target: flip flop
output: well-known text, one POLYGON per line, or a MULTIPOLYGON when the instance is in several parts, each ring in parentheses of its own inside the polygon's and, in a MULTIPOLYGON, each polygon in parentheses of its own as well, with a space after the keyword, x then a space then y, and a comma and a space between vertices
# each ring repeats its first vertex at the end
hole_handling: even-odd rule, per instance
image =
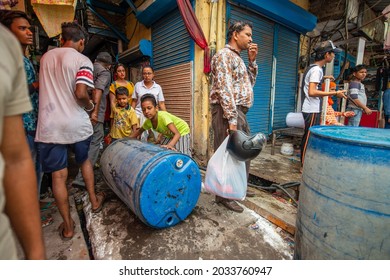
POLYGON ((53 219, 51 216, 41 216, 41 224, 42 228, 46 227, 52 224, 54 220, 53 219))
POLYGON ((51 202, 47 202, 44 206, 43 205, 40 209, 41 212, 51 209, 55 208, 57 206, 55 202, 56 201, 49 201, 51 202))
POLYGON ((99 213, 101 211, 106 198, 106 194, 103 192, 100 192, 96 193, 97 198, 98 196, 102 197, 100 204, 96 209, 92 209, 92 213, 99 213))
MULTIPOLYGON (((64 234, 64 221, 63 224, 62 222, 58 228, 59 235, 60 237, 63 241, 67 241, 71 240, 74 236, 74 234, 70 237, 65 237, 64 234)), ((75 224, 73 221, 73 231, 75 231, 75 224)))

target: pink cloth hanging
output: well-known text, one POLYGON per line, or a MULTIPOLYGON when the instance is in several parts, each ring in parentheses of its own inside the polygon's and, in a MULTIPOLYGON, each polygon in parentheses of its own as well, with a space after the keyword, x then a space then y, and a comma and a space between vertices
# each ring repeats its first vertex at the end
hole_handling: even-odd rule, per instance
POLYGON ((189 0, 177 0, 177 2, 179 9, 187 30, 191 37, 196 43, 198 46, 204 50, 204 73, 210 73, 210 55, 207 41, 202 30, 198 21, 192 9, 191 4, 189 0))

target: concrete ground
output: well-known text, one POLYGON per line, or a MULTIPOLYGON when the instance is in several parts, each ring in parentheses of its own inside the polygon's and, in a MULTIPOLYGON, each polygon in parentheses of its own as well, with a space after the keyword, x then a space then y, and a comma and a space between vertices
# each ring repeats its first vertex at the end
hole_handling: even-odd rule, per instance
POLYGON ((201 193, 199 200, 189 217, 174 227, 156 230, 145 225, 115 196, 111 195, 101 213, 92 215, 87 211, 86 216, 88 232, 91 242, 94 259, 104 259, 126 260, 130 259, 145 260, 192 260, 203 259, 207 260, 278 259, 292 259, 292 248, 289 244, 277 231, 277 227, 273 225, 250 209, 246 208, 243 213, 235 213, 215 203, 213 194, 201 193))
MULTIPOLYGON (((43 234, 46 250, 46 257, 50 260, 89 260, 90 256, 89 249, 86 242, 82 228, 83 228, 73 195, 70 196, 71 214, 72 218, 75 222, 76 227, 75 230, 75 235, 71 241, 62 241, 59 234, 58 228, 63 221, 57 208, 45 211, 43 214, 52 216, 54 220, 52 224, 44 228, 43 229, 43 234)), ((24 256, 20 246, 18 246, 18 255, 21 260, 24 256)), ((49 198, 44 201, 53 201, 53 198, 49 198)))
POLYGON ((53 260, 83 260, 87 259, 110 260, 128 260, 133 259, 144 260, 189 260, 193 259, 216 260, 270 259, 268 260, 292 259, 293 251, 293 237, 250 209, 241 204, 245 209, 243 213, 235 213, 214 202, 214 196, 207 193, 201 193, 198 203, 187 219, 173 227, 159 230, 151 228, 142 223, 112 191, 105 189, 109 195, 102 211, 96 214, 91 212, 87 194, 83 191, 74 191, 70 198, 72 206, 72 216, 76 223, 76 235, 72 240, 63 242, 59 236, 57 228, 62 220, 57 209, 50 210, 55 222, 43 230, 47 253, 47 258, 53 260), (84 206, 80 219, 75 202, 80 197, 84 206), (85 228, 85 234, 81 231, 85 228))
MULTIPOLYGON (((200 259, 209 260, 242 260, 246 259, 255 260, 266 259, 271 260, 292 259, 294 247, 294 239, 290 229, 295 226, 296 208, 289 203, 260 189, 251 188, 257 195, 253 198, 248 198, 240 203, 245 209, 243 213, 236 213, 214 202, 214 195, 202 191, 196 206, 192 212, 184 221, 173 227, 159 230, 151 228, 142 223, 131 211, 107 186, 101 178, 100 173, 96 170, 97 188, 104 191, 108 194, 107 199, 102 211, 96 214, 92 213, 86 192, 82 189, 71 187, 71 182, 77 170, 70 169, 69 176, 69 188, 72 216, 76 223, 76 233, 73 239, 69 241, 62 241, 57 229, 62 220, 56 208, 48 211, 54 217, 54 223, 43 229, 48 259, 55 260, 83 260, 87 259, 110 260, 128 260, 132 259, 141 260, 196 260, 200 259), (283 223, 275 222, 274 214, 269 215, 268 208, 274 208, 282 216, 278 219, 283 223), (270 200, 272 204, 263 204, 270 200)), ((295 163, 288 158, 284 159, 277 155, 268 160, 275 167, 278 161, 295 163)), ((268 158, 269 147, 261 153, 268 158)), ((288 175, 284 175, 284 181, 290 180, 288 175)), ((252 164, 259 165, 255 160, 252 164)), ((268 161, 263 158, 262 163, 268 161)))

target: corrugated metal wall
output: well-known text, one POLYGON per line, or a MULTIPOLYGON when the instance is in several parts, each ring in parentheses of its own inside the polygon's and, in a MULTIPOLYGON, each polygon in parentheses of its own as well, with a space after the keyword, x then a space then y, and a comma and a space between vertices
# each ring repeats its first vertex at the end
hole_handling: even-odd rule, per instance
POLYGON ((176 9, 152 25, 152 34, 153 56, 153 66, 155 70, 172 66, 188 62, 192 60, 192 42, 190 37, 187 32, 178 9, 176 9))
POLYGON ((157 83, 161 85, 164 94, 167 110, 173 114, 185 120, 191 127, 192 123, 192 92, 193 84, 192 86, 193 69, 192 65, 193 49, 193 44, 191 39, 187 32, 178 8, 152 25, 153 62, 153 66, 155 70, 155 79, 157 83))
POLYGON ((298 82, 298 76, 297 71, 298 67, 299 41, 299 34, 280 25, 277 31, 277 37, 276 56, 277 60, 275 90, 275 100, 273 124, 273 129, 277 129, 286 127, 285 119, 287 114, 295 111, 296 97, 298 82))
MULTIPOLYGON (((299 44, 299 34, 266 18, 259 14, 239 7, 231 4, 230 9, 230 20, 240 20, 252 22, 253 26, 252 35, 253 41, 259 45, 259 50, 257 60, 259 71, 254 89, 254 106, 249 110, 248 117, 249 124, 252 133, 261 132, 269 134, 274 129, 286 127, 285 118, 288 112, 294 111, 297 86, 297 67, 299 44), (273 59, 276 59, 275 78, 275 95, 274 108, 271 107, 272 87, 272 81, 273 59), (274 121, 272 122, 272 115, 274 121)), ((241 54, 245 62, 248 63, 247 54, 244 50, 241 54)))
POLYGON ((192 62, 187 63, 161 69, 155 71, 155 78, 158 83, 162 87, 165 99, 166 99, 165 103, 167 108, 167 111, 183 119, 190 125, 192 122, 192 75, 192 62))

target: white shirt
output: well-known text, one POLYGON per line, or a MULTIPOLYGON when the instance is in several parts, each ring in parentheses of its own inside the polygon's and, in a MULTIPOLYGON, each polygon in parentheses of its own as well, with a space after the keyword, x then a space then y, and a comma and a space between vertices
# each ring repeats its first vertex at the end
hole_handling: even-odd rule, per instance
POLYGON ((39 82, 40 86, 39 103, 39 116, 36 135, 36 141, 46 143, 71 144, 85 140, 93 134, 93 129, 88 115, 82 107, 78 105, 75 93, 76 84, 81 83, 85 84, 89 87, 93 88, 93 65, 89 58, 72 48, 63 47, 48 51, 41 59, 40 73, 39 82))
POLYGON ((162 90, 161 86, 154 82, 151 88, 147 88, 144 83, 144 81, 143 81, 135 83, 134 92, 132 96, 132 100, 137 100, 137 104, 135 109, 138 117, 144 113, 142 113, 141 102, 141 97, 146 94, 151 94, 155 96, 157 104, 160 102, 165 101, 162 90))
POLYGON ((302 108, 302 112, 307 113, 318 113, 321 111, 320 104, 320 97, 310 97, 308 93, 309 87, 309 83, 315 83, 319 84, 322 80, 323 76, 323 71, 321 67, 317 65, 317 66, 312 67, 308 72, 305 77, 303 90, 304 90, 305 95, 305 99, 302 108))

